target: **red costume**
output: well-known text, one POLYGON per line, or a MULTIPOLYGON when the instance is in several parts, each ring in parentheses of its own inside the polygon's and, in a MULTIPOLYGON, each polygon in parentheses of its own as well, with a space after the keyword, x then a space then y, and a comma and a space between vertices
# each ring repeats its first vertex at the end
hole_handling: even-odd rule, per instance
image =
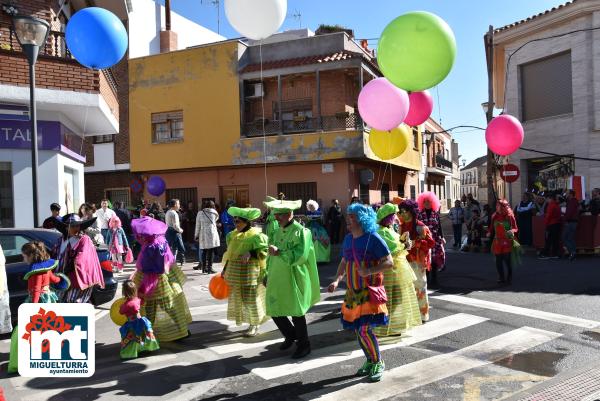
POLYGON ((417 221, 416 230, 414 227, 414 219, 409 222, 401 222, 401 233, 408 232, 412 243, 412 246, 408 252, 407 260, 411 263, 414 262, 426 267, 429 271, 431 267, 431 260, 430 251, 435 245, 435 241, 432 236, 430 230, 421 221, 417 221))
POLYGON ((492 218, 491 224, 488 229, 490 236, 493 232, 494 236, 492 247, 492 251, 495 255, 507 253, 511 253, 513 248, 513 240, 516 236, 518 230, 514 216, 510 215, 502 215, 495 213, 492 218), (514 235, 511 237, 507 232, 511 229, 514 235))

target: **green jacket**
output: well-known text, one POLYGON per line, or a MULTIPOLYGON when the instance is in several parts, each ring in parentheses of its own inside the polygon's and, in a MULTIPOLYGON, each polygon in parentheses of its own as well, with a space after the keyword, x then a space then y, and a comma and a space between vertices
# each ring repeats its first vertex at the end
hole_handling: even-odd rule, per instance
POLYGON ((276 256, 269 255, 267 262, 267 270, 268 280, 266 294, 266 301, 267 315, 274 317, 283 316, 304 316, 309 308, 320 300, 320 285, 315 255, 311 233, 299 223, 295 221, 284 228, 279 228, 274 234, 271 244, 278 248, 280 255, 276 256))

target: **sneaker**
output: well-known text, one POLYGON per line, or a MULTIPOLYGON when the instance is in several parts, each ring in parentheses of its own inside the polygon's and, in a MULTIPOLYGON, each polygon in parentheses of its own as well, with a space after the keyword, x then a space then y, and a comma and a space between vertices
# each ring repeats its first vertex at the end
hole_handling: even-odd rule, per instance
POLYGON ((538 258, 540 260, 546 260, 550 259, 550 257, 543 255, 539 255, 538 258))
POLYGON ((281 342, 279 349, 283 351, 284 351, 292 347, 295 342, 295 340, 286 338, 282 344, 281 342))
POLYGON ((569 260, 572 261, 574 261, 576 259, 576 255, 574 254, 570 254, 569 256, 569 260))
POLYGON ((300 359, 305 357, 311 353, 311 350, 310 343, 307 343, 301 346, 298 342, 297 347, 295 351, 292 356, 293 359, 300 359))
POLYGON ((249 337, 254 337, 258 335, 258 326, 256 325, 250 325, 248 329, 244 334, 244 336, 249 337))
POLYGON ((372 382, 376 382, 380 381, 383 375, 383 373, 385 369, 385 364, 381 359, 379 362, 372 364, 371 369, 368 376, 370 381, 372 382))
POLYGON ((369 375, 373 365, 371 361, 367 360, 366 360, 360 369, 357 371, 356 376, 367 376, 369 375))

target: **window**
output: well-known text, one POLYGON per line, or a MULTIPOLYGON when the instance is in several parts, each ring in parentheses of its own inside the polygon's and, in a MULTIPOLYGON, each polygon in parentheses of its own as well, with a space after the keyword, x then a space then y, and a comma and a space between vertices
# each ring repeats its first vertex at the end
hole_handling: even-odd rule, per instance
POLYGON ((421 187, 420 190, 421 193, 425 192, 425 185, 424 181, 421 181, 420 186, 421 187))
POLYGON ((3 252, 7 260, 7 263, 16 263, 24 261, 21 254, 21 247, 31 240, 30 239, 20 235, 2 234, 0 237, 0 244, 2 247, 3 252))
POLYGON ((521 102, 522 119, 525 121, 571 113, 573 112, 571 51, 556 55, 520 66, 521 102))
POLYGON ((278 193, 283 193, 287 200, 302 200, 302 208, 298 212, 298 214, 306 214, 306 202, 311 199, 317 201, 317 182, 306 182, 304 183, 282 183, 278 184, 278 193))
POLYGON ((124 207, 131 206, 130 193, 129 188, 120 188, 116 189, 109 189, 105 191, 105 197, 110 200, 113 205, 116 202, 122 202, 124 207))
POLYGON ((416 186, 414 185, 410 185, 410 198, 413 200, 417 199, 416 198, 416 186))
POLYGON ((11 162, 0 162, 0 227, 6 228, 9 227, 14 227, 13 189, 12 168, 11 162))
MULTIPOLYGON (((197 188, 179 188, 175 189, 166 189, 166 200, 167 202, 173 199, 180 199, 180 204, 182 208, 187 208, 188 202, 192 202, 196 205, 198 205, 198 192, 197 188)), ((239 206, 244 208, 245 206, 239 206)), ((199 205, 200 207, 203 205, 199 205)))
POLYGON ((405 196, 405 188, 404 184, 398 184, 398 189, 397 187, 398 195, 399 197, 404 198, 405 196))
POLYGON ((385 183, 383 183, 381 187, 381 202, 384 204, 389 202, 390 200, 389 188, 389 184, 385 183))
POLYGON ((183 111, 172 111, 174 112, 156 113, 152 113, 152 127, 153 143, 177 142, 183 140, 184 134, 183 115, 183 111))
POLYGON ((419 148, 419 141, 418 128, 414 127, 413 127, 412 131, 413 137, 413 146, 414 150, 418 150, 419 148))
POLYGON ((99 135, 93 137, 93 143, 95 144, 110 143, 114 142, 114 135, 99 135))
POLYGON ((369 185, 361 184, 359 184, 359 200, 363 203, 369 204, 370 200, 369 185))

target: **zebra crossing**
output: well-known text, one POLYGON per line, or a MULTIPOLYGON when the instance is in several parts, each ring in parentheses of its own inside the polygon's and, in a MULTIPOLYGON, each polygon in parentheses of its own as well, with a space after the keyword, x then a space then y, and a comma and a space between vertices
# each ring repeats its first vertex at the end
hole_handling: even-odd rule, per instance
MULTIPOLYGON (((148 393, 133 388, 141 384, 158 389, 152 399, 186 400, 205 399, 228 399, 226 395, 236 394, 239 399, 260 399, 266 391, 273 391, 272 399, 333 400, 382 400, 395 399, 426 386, 451 378, 550 343, 565 335, 565 329, 548 330, 536 327, 545 322, 577 330, 600 328, 600 322, 522 307, 488 301, 471 296, 429 293, 433 307, 432 320, 426 324, 412 329, 403 336, 383 339, 380 347, 387 366, 382 383, 372 384, 350 375, 360 366, 364 357, 351 333, 341 330, 338 313, 342 300, 342 291, 332 294, 322 294, 322 301, 313 308, 307 317, 313 351, 306 359, 295 361, 277 349, 282 337, 271 320, 261 327, 261 335, 245 339, 240 332, 246 327, 236 327, 234 323, 226 320, 227 303, 212 303, 190 307, 194 320, 191 338, 180 342, 161 344, 161 351, 134 360, 121 361, 118 356, 118 345, 106 339, 98 339, 96 373, 91 379, 62 379, 59 387, 50 380, 15 377, 0 380, 9 383, 18 398, 26 401, 76 399, 71 394, 79 389, 83 393, 91 391, 100 399, 113 400, 126 399, 148 399, 148 393), (527 325, 506 328, 474 343, 452 349, 441 349, 435 345, 443 339, 460 337, 469 331, 476 331, 485 326, 487 330, 500 324, 490 316, 489 311, 506 315, 516 315, 527 319, 527 325), (457 305, 465 311, 435 314, 435 310, 443 304, 457 305), (397 357, 409 349, 414 354, 408 362, 397 357)), ((96 310, 96 323, 108 319, 108 306, 96 310)), ((202 286, 190 285, 190 290, 205 293, 202 286)), ((0 344, 0 352, 6 352, 6 344, 0 344)))

